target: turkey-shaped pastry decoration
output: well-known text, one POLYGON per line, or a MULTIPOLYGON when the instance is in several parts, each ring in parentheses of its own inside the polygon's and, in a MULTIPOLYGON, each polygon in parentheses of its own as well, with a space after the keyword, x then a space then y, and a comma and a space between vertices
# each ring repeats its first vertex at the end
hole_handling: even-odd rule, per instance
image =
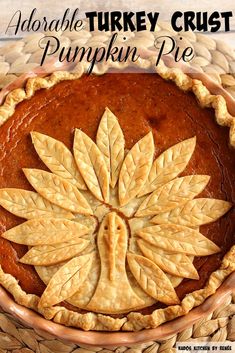
POLYGON ((186 167, 193 153, 196 142, 195 136, 171 147, 154 160, 155 150, 153 136, 150 132, 134 145, 129 151, 125 151, 125 141, 119 121, 107 107, 98 127, 96 143, 78 128, 75 132, 73 153, 61 142, 38 132, 32 132, 31 136, 36 152, 51 172, 34 169, 24 169, 25 176, 36 192, 9 188, 0 190, 0 204, 10 212, 28 221, 6 231, 2 236, 10 241, 29 246, 28 252, 19 260, 23 263, 33 265, 46 286, 38 306, 44 308, 51 307, 65 300, 74 306, 95 312, 111 314, 127 312, 152 305, 158 301, 170 305, 180 303, 174 288, 185 278, 198 280, 198 273, 192 262, 195 256, 207 256, 220 251, 218 246, 201 234, 198 228, 202 225, 215 221, 227 212, 231 206, 229 202, 208 198, 196 198, 206 186, 209 180, 208 175, 192 175, 179 177, 186 167))

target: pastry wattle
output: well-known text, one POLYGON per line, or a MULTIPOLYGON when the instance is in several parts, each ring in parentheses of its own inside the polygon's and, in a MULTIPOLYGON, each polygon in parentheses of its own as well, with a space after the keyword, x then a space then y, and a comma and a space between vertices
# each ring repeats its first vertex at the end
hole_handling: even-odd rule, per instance
MULTIPOLYGON (((165 69, 160 75, 151 73, 108 73, 98 76, 75 75, 59 72, 48 78, 30 78, 25 89, 19 89, 10 93, 0 111, 3 123, 0 129, 1 149, 0 209, 1 259, 0 283, 14 295, 16 301, 37 311, 48 319, 87 330, 138 330, 157 326, 163 322, 185 314, 212 294, 235 268, 234 257, 234 216, 232 208, 235 197, 233 185, 235 164, 234 149, 229 145, 228 128, 219 125, 233 126, 235 120, 227 111, 224 99, 220 96, 212 96, 200 82, 192 79, 177 71, 165 69), (189 90, 194 90, 199 102, 195 97, 189 90)), ((230 132, 230 144, 234 145, 234 135, 230 132)))

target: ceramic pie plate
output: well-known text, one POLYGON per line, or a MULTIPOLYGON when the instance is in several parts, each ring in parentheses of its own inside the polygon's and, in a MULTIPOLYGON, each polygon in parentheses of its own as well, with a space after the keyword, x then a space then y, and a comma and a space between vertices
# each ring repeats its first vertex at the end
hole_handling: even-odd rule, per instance
MULTIPOLYGON (((185 315, 167 323, 163 324, 156 328, 152 329, 147 329, 137 332, 87 332, 77 329, 63 326, 52 322, 45 319, 35 312, 15 303, 7 292, 1 287, 1 292, 0 303, 3 309, 19 319, 26 325, 51 333, 56 337, 76 343, 84 343, 92 345, 109 346, 125 345, 143 342, 155 339, 163 339, 189 327, 198 320, 218 308, 224 301, 227 296, 231 294, 235 287, 235 274, 231 274, 223 283, 217 291, 199 306, 195 308, 185 315)), ((191 77, 200 79, 209 90, 211 94, 221 94, 226 100, 229 112, 235 116, 235 102, 221 87, 211 81, 207 75, 191 73, 191 77)), ((20 87, 27 77, 27 75, 5 88, 1 95, 1 99, 9 91, 15 88, 20 87)))
POLYGON ((138 332, 86 332, 78 329, 66 327, 62 325, 46 320, 36 313, 26 308, 15 303, 6 291, 1 286, 0 291, 1 297, 0 304, 4 311, 12 315, 27 327, 31 327, 37 330, 51 334, 57 338, 77 344, 83 344, 110 348, 116 346, 126 346, 157 340, 164 340, 190 327, 199 320, 200 320, 206 317, 215 310, 223 305, 229 295, 234 292, 235 284, 235 276, 233 273, 220 288, 217 292, 208 299, 200 306, 192 310, 189 314, 162 325, 155 329, 148 329, 138 332))

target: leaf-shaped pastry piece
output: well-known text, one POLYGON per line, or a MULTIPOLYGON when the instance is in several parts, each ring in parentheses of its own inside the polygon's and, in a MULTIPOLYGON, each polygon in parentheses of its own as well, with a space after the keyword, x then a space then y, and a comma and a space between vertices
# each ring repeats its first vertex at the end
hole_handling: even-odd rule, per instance
POLYGON ((54 218, 39 218, 37 219, 33 219, 23 223, 9 230, 2 234, 2 237, 16 243, 30 246, 43 245, 55 244, 67 241, 75 237, 78 237, 86 234, 89 232, 87 227, 79 223, 70 220, 54 218))
POLYGON ((50 280, 55 274, 59 269, 67 263, 67 261, 54 265, 48 266, 35 266, 35 269, 40 278, 44 283, 44 284, 48 285, 48 284, 50 280))
POLYGON ((33 144, 36 151, 39 156, 46 166, 55 174, 65 179, 79 188, 79 189, 86 190, 86 186, 80 173, 77 167, 73 156, 69 149, 61 142, 53 138, 43 134, 36 132, 32 132, 31 135, 33 144))
POLYGON ((189 201, 182 205, 173 209, 168 212, 161 213, 153 218, 151 222, 159 224, 172 223, 186 226, 191 227, 195 227, 200 226, 204 224, 210 223, 215 221, 226 213, 231 207, 231 203, 221 200, 206 198, 198 198, 189 201))
POLYGON ((62 243, 49 245, 36 246, 31 248, 20 260, 20 262, 37 266, 48 266, 52 265, 68 260, 77 255, 82 251, 89 245, 90 241, 78 237, 62 243))
POLYGON ((17 216, 26 219, 31 219, 39 217, 47 217, 62 218, 73 219, 74 215, 70 212, 68 212, 55 205, 54 205, 36 193, 35 192, 19 189, 9 188, 4 189, 0 189, 0 205, 8 211, 17 216))
MULTIPOLYGON (((50 280, 61 267, 65 265, 68 261, 64 261, 54 265, 48 266, 35 266, 35 269, 42 281, 43 281, 47 286, 50 280)), ((79 252, 79 257, 85 255, 92 253, 94 253, 96 249, 96 247, 95 245, 90 243, 80 254, 79 252)), ((98 260, 99 264, 100 264, 99 258, 98 260)), ((92 278, 92 273, 91 276, 92 278)), ((89 287, 89 282, 88 285, 89 287)))
POLYGON ((62 178, 52 173, 47 172, 43 170, 33 169, 23 169, 25 175, 29 182, 38 193, 46 199, 56 205, 60 206, 60 207, 73 212, 83 214, 93 214, 92 210, 84 196, 82 195, 76 187, 62 178))
POLYGON ((76 162, 80 172, 84 179, 87 186, 92 193, 98 200, 108 202, 109 200, 109 175, 106 163, 105 164, 104 158, 101 152, 94 142, 84 133, 80 130, 76 129, 75 133, 74 144, 74 154, 76 162))
POLYGON ((102 153, 104 157, 108 170, 110 174, 110 184, 113 189, 117 182, 124 157, 124 148, 125 142, 123 134, 120 126, 117 119, 113 113, 107 108, 106 108, 101 120, 98 128, 96 142, 97 140, 97 145, 102 153))
POLYGON ((79 290, 79 288, 83 283, 87 277, 90 270, 93 258, 93 254, 88 254, 82 256, 76 257, 67 263, 58 270, 49 282, 47 287, 42 296, 39 303, 39 307, 50 307, 60 302, 69 298, 79 290))
POLYGON ((140 217, 155 215, 158 213, 168 211, 192 199, 196 196, 203 191, 209 181, 210 177, 206 175, 192 175, 188 176, 177 178, 171 181, 159 188, 145 199, 140 206, 135 215, 135 216, 140 217))
POLYGON ((160 248, 173 252, 189 254, 197 256, 203 256, 210 255, 216 253, 220 251, 219 247, 210 240, 197 231, 187 227, 178 225, 170 224, 162 224, 148 227, 141 230, 137 232, 138 236, 139 236, 146 241, 160 248))
POLYGON ((128 264, 130 269, 136 280, 143 290, 148 294, 155 299, 168 305, 177 304, 180 302, 175 291, 169 279, 164 273, 156 264, 144 257, 139 255, 131 254, 133 253, 127 253, 128 264))
POLYGON ((169 181, 177 177, 186 167, 194 151, 196 143, 196 137, 194 137, 183 141, 175 145, 168 149, 159 156, 154 162, 151 169, 146 183, 140 192, 139 196, 145 195, 155 190, 165 184, 169 181))
POLYGON ((199 279, 197 271, 190 260, 189 257, 184 254, 180 253, 170 253, 158 248, 155 246, 141 239, 138 239, 137 243, 145 257, 152 261, 160 267, 163 271, 179 277, 186 278, 195 279, 199 279))
POLYGON ((147 179, 152 163, 154 152, 154 143, 153 139, 152 132, 150 132, 136 143, 128 153, 125 158, 123 164, 121 168, 119 179, 119 201, 121 206, 124 206, 126 204, 137 195, 145 183, 147 179))

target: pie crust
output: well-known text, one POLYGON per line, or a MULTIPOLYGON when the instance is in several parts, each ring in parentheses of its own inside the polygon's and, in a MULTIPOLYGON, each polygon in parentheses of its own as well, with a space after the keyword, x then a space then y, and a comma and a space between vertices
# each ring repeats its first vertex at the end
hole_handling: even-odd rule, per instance
MULTIPOLYGON (((20 261, 33 265, 47 286, 41 298, 23 291, 15 278, 0 268, 0 283, 13 295, 16 302, 37 311, 46 318, 55 322, 88 330, 113 331, 136 331, 148 328, 154 328, 165 322, 186 314, 215 292, 227 276, 235 270, 235 246, 226 254, 219 269, 211 274, 205 287, 186 295, 180 303, 174 289, 184 277, 198 279, 198 274, 192 263, 193 256, 202 256, 218 252, 218 247, 199 232, 199 226, 216 220, 230 209, 231 204, 222 200, 195 198, 206 186, 210 176, 204 175, 178 176, 185 168, 193 153, 196 142, 195 136, 171 147, 154 160, 154 145, 151 132, 135 144, 129 152, 124 149, 125 141, 117 119, 110 110, 106 109, 99 125, 96 143, 80 130, 76 130, 74 140, 74 156, 58 141, 37 132, 32 132, 32 141, 38 154, 52 173, 33 169, 24 169, 25 175, 38 194, 22 190, 0 189, 0 204, 11 212, 28 219, 25 223, 4 233, 3 237, 16 243, 28 245, 30 249, 20 261), (27 210, 27 217, 14 208, 8 201, 19 198, 31 206, 27 210), (135 311, 150 305, 157 300, 165 303, 167 307, 155 310, 150 315, 135 311), (95 202, 95 211, 100 224, 97 234, 97 248, 90 238, 95 226, 93 218, 94 208, 91 202, 95 202), (70 303, 88 311, 82 314, 57 304, 69 298, 70 303), (31 205, 44 203, 40 215, 31 205), (96 201, 88 202, 82 192, 91 194, 96 201), (120 212, 128 218, 131 211, 134 221, 130 222, 122 219, 120 212), (127 223, 134 237, 127 243, 128 231, 127 223), (65 156, 58 167, 53 159, 53 155, 58 164, 59 156, 65 156), (83 215, 74 221, 74 213, 83 215), (86 284, 93 283, 93 290, 86 284), (145 219, 139 227, 139 219, 145 219), (129 271, 126 272, 126 257, 129 271), (69 248, 65 255, 64 246, 69 248), (119 318, 112 314, 122 314, 119 318), (78 281, 80 294, 77 290, 78 281)), ((162 63, 155 70, 164 79, 173 81, 181 90, 193 92, 202 107, 214 109, 217 123, 230 128, 230 144, 235 148, 235 118, 229 115, 224 97, 212 95, 201 82, 186 75, 179 69, 170 69, 162 63)), ((86 69, 85 65, 79 65, 77 73, 57 72, 46 78, 37 77, 28 79, 26 86, 10 92, 0 110, 0 125, 12 116, 18 103, 33 96, 37 90, 51 87, 64 80, 80 79, 86 69)), ((151 60, 143 60, 140 64, 141 68, 149 69, 155 67, 151 60)), ((106 66, 98 69, 97 74, 104 74, 110 67, 106 66)), ((125 63, 114 67, 121 70, 131 64, 125 63)))

